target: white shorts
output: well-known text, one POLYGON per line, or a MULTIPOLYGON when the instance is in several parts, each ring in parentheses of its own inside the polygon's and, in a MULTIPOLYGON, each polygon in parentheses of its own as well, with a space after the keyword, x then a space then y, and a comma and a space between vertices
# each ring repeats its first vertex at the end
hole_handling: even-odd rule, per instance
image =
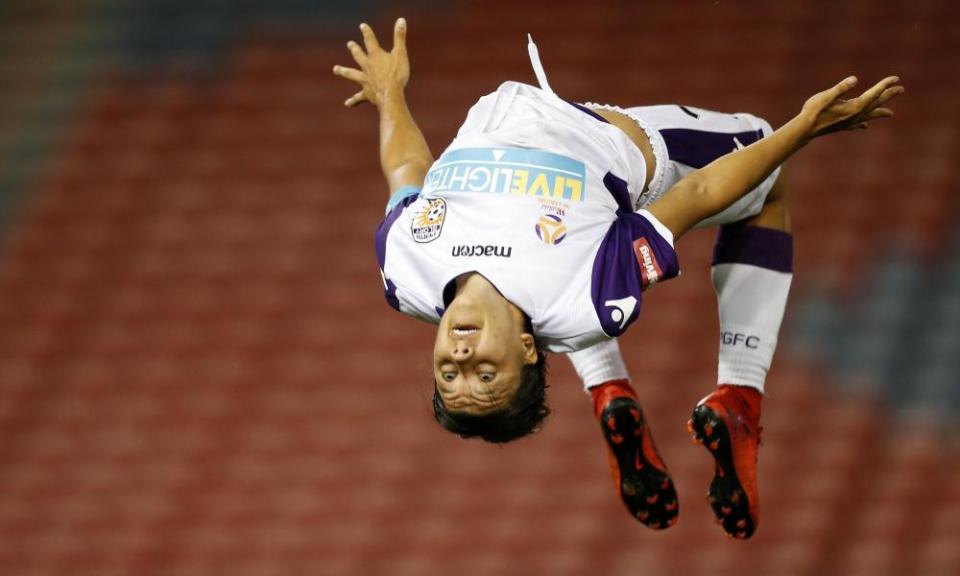
MULTIPOLYGON (((771 125, 763 119, 747 113, 726 114, 683 105, 661 105, 626 108, 588 103, 586 107, 616 111, 633 118, 649 137, 657 165, 649 186, 650 190, 637 209, 644 208, 672 187, 684 176, 726 154, 748 145, 772 133, 771 125)), ((731 223, 758 215, 780 171, 778 167, 768 178, 724 211, 698 223, 697 227, 731 223)))

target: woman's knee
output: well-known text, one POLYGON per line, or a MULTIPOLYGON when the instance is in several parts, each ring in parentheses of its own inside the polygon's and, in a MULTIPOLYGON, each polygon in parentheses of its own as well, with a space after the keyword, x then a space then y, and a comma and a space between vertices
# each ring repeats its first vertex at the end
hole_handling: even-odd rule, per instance
POLYGON ((791 232, 791 220, 789 211, 787 190, 783 169, 778 177, 767 196, 760 213, 746 221, 746 225, 777 229, 787 232, 791 232))

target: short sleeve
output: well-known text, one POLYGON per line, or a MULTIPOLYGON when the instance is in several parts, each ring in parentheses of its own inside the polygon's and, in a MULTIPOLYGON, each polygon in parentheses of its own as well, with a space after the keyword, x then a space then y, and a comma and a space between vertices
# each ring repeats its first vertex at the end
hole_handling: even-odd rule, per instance
POLYGON ((402 187, 391 195, 385 208, 385 215, 389 215, 392 210, 399 204, 411 196, 415 197, 421 192, 421 187, 411 185, 402 187))
POLYGON ((677 276, 680 272, 678 258, 672 245, 673 237, 669 230, 647 211, 635 212, 619 211, 617 219, 611 226, 603 240, 594 261, 591 282, 591 296, 595 310, 604 332, 611 337, 620 336, 639 315, 643 291, 654 284, 677 276))
MULTIPOLYGON (((671 231, 649 212, 644 209, 631 216, 642 218, 652 230, 646 229, 633 240, 634 253, 641 276, 642 287, 645 289, 660 281, 668 280, 679 275, 679 261, 673 245, 673 235, 671 231)), ((636 227, 641 229, 645 228, 642 223, 637 223, 636 227)))

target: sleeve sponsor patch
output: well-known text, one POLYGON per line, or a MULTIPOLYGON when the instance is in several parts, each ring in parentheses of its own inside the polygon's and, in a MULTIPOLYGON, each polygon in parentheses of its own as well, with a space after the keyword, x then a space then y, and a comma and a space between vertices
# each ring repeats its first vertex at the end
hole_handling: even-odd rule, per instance
POLYGON ((662 277, 663 273, 661 268, 647 239, 643 237, 636 239, 633 243, 634 254, 637 260, 641 276, 641 283, 644 289, 656 283, 662 277))

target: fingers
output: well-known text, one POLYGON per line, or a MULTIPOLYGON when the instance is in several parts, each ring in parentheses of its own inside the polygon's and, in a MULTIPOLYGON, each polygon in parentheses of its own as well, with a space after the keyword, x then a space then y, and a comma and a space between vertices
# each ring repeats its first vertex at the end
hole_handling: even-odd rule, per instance
POLYGON ((845 93, 856 85, 858 81, 857 76, 849 76, 837 84, 828 91, 834 100, 841 97, 845 93))
POLYGON ((899 82, 899 77, 895 76, 890 76, 885 78, 867 90, 857 99, 866 107, 874 105, 887 89, 889 89, 899 82))
POLYGON ((876 119, 894 116, 893 110, 881 105, 906 91, 899 85, 900 79, 896 76, 889 76, 863 92, 860 96, 850 99, 843 99, 843 94, 856 85, 858 79, 854 76, 850 76, 833 87, 811 97, 804 105, 804 110, 813 120, 811 134, 815 137, 838 131, 867 129, 870 122, 876 119))
MULTIPOLYGON (((362 85, 366 80, 366 76, 362 71, 352 68, 337 65, 333 67, 333 73, 338 76, 358 83, 362 85)), ((352 107, 367 100, 362 89, 346 100, 343 104, 348 107, 352 107)))
POLYGON ((880 107, 882 108, 875 108, 868 114, 867 118, 871 120, 877 118, 892 117, 894 114, 894 110, 887 108, 880 107))
POLYGON ((893 110, 886 108, 875 108, 864 116, 859 116, 862 120, 854 123, 845 128, 847 130, 857 130, 868 129, 870 121, 880 118, 892 117, 894 114, 893 110))
MULTIPOLYGON (((333 73, 339 77, 354 81, 362 86, 367 79, 367 75, 355 68, 349 68, 345 66, 333 66, 333 73)), ((361 90, 346 100, 343 104, 348 108, 352 108, 362 102, 366 102, 367 98, 361 90)))
POLYGON ((895 114, 892 109, 880 106, 884 103, 904 92, 904 87, 897 85, 899 78, 895 76, 890 76, 879 82, 857 99, 860 111, 857 118, 867 121, 879 118, 891 117, 895 114))
POLYGON ((406 52, 406 46, 407 24, 405 18, 398 18, 395 24, 394 33, 393 51, 406 52))
POLYGON ((366 101, 366 97, 364 95, 363 91, 361 91, 348 98, 344 103, 346 107, 353 107, 362 102, 366 101))
POLYGON ((905 92, 905 87, 898 85, 886 88, 879 96, 873 106, 878 106, 883 104, 893 98, 905 92))
POLYGON ((356 69, 337 65, 333 69, 333 73, 338 76, 361 84, 366 78, 365 74, 361 71, 356 69))
POLYGON ((363 50, 356 42, 351 40, 347 43, 347 47, 354 59, 357 64, 363 67, 366 61, 367 57, 363 50))
POLYGON ((371 27, 367 23, 362 23, 360 26, 360 30, 363 37, 367 53, 380 49, 378 41, 371 27))

